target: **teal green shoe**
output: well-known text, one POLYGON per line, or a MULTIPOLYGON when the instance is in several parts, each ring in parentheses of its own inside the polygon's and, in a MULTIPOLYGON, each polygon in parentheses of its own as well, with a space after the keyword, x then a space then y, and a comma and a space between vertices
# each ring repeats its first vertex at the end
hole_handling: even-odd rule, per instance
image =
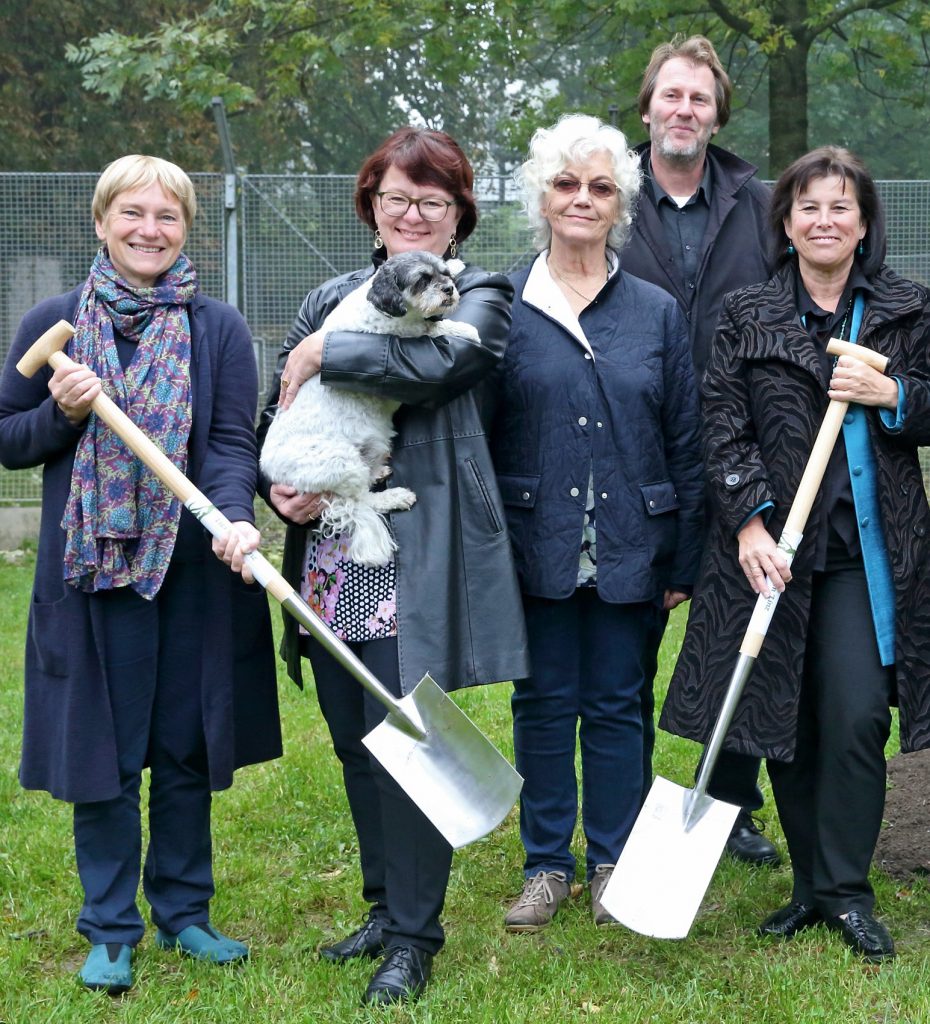
POLYGON ((231 939, 214 930, 208 923, 188 926, 176 934, 168 933, 159 928, 156 934, 156 944, 162 949, 178 949, 184 954, 193 958, 221 964, 225 964, 243 960, 249 957, 249 948, 245 944, 231 939))
POLYGON ((132 986, 133 980, 131 961, 132 951, 130 946, 118 943, 93 944, 78 977, 86 987, 92 990, 102 990, 111 995, 120 995, 132 986))

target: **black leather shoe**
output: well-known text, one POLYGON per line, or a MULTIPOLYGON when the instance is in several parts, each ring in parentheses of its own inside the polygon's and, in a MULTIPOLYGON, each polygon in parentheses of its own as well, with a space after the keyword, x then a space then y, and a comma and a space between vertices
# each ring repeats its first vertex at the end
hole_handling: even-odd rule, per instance
POLYGON ((761 829, 748 811, 741 810, 726 843, 725 849, 733 858, 753 865, 777 867, 781 862, 781 858, 775 846, 761 834, 761 829))
POLYGON ((431 975, 432 955, 424 950, 410 945, 398 945, 387 947, 383 961, 371 979, 363 998, 363 1003, 370 1005, 382 1005, 416 1000, 424 990, 431 975))
POLYGON ((829 928, 839 932, 844 942, 867 962, 880 962, 894 958, 895 954, 894 944, 891 936, 883 924, 867 913, 852 909, 845 917, 834 917, 826 919, 826 923, 829 928))
POLYGON ((387 918, 371 909, 366 917, 364 924, 345 938, 333 945, 320 947, 319 958, 335 963, 339 963, 361 957, 377 958, 384 951, 383 932, 387 918))
POLYGON ((820 912, 814 908, 799 901, 793 901, 786 906, 781 908, 766 918, 758 928, 758 935, 786 939, 794 937, 797 933, 818 923, 823 919, 820 912))

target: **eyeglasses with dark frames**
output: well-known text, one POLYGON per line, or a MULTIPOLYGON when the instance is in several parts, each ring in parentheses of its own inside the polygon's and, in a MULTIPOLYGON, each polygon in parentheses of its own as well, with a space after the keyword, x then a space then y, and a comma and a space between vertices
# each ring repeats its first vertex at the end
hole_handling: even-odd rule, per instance
POLYGON ((611 199, 619 193, 619 187, 615 182, 602 179, 597 179, 587 182, 582 181, 570 175, 558 175, 550 179, 548 183, 555 192, 565 195, 573 195, 579 192, 582 186, 586 186, 590 196, 602 200, 611 199))
POLYGON ((448 201, 436 196, 429 196, 415 199, 398 192, 386 191, 380 191, 375 193, 379 200, 381 210, 388 216, 394 218, 400 217, 407 213, 411 205, 416 206, 421 217, 427 221, 437 222, 443 220, 451 206, 456 205, 456 201, 448 201))

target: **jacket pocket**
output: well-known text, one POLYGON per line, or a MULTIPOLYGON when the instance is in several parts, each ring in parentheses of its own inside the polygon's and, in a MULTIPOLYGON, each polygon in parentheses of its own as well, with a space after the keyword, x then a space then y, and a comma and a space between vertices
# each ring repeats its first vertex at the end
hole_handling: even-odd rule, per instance
POLYGON ((641 485, 641 491, 647 515, 654 516, 677 510, 680 507, 674 485, 672 481, 663 481, 661 482, 641 485))
POLYGON ((474 458, 467 458, 466 463, 471 481, 474 483, 477 493, 485 510, 489 522, 494 533, 501 533, 504 527, 493 494, 489 489, 481 473, 480 467, 474 458))
POLYGON ((504 504, 512 507, 532 509, 535 505, 540 479, 539 475, 522 475, 498 474, 498 484, 504 504))
POLYGON ((68 654, 70 634, 69 623, 68 594, 52 602, 40 602, 33 597, 29 615, 29 636, 39 670, 50 676, 64 678, 68 673, 68 654))
POLYGON ((678 531, 678 518, 676 514, 679 504, 674 484, 670 480, 660 482, 640 485, 646 514, 646 530, 650 554, 650 564, 655 568, 666 567, 674 556, 676 548, 678 531))

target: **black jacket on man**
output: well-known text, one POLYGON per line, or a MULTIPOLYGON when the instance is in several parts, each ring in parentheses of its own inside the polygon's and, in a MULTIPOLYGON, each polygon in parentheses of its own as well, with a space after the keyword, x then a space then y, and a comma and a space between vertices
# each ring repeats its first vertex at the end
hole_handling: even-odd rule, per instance
MULTIPOLYGON (((634 217, 630 238, 621 254, 622 268, 629 273, 658 285, 675 296, 688 324, 696 376, 700 380, 709 357, 710 347, 725 293, 768 279, 769 232, 768 228, 769 188, 754 177, 758 168, 725 150, 712 145, 707 148, 707 159, 712 167, 710 213, 699 257, 699 270, 693 289, 688 287, 681 276, 657 210, 645 184, 634 217)), ((650 143, 646 142, 635 148, 643 162, 648 158, 650 143)))

